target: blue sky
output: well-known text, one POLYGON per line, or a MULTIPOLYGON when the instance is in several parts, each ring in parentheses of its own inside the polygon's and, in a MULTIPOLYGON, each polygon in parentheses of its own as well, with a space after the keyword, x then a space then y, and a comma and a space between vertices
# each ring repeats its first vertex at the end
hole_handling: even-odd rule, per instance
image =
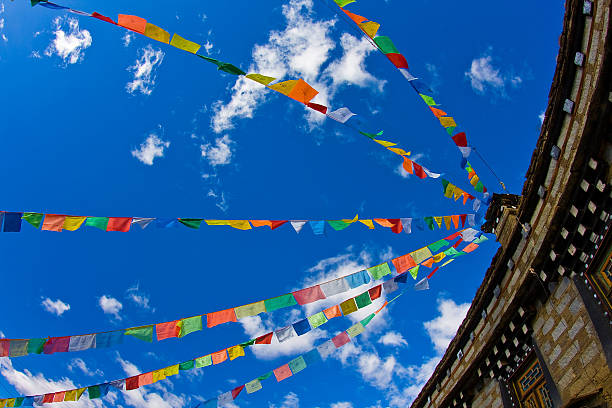
MULTIPOLYGON (((467 213, 470 209, 442 197, 440 183, 402 174, 399 158, 339 123, 309 116, 298 103, 239 81, 192 55, 90 18, 59 13, 22 1, 2 2, 0 18, 0 70, 4 78, 1 160, 3 210, 109 216, 297 219, 394 218, 467 213)), ((289 226, 245 232, 221 228, 149 230, 109 234, 89 229, 68 233, 41 232, 24 225, 22 234, 1 234, 4 310, 0 332, 11 338, 70 335, 161 322, 267 298, 401 255, 448 235, 445 231, 395 235, 382 227, 372 231, 357 225, 321 238, 306 230, 298 236, 289 226)), ((453 116, 513 193, 519 194, 537 137, 554 70, 563 13, 561 3, 494 4, 490 2, 360 1, 346 8, 378 22, 408 60, 413 74, 430 82, 443 109, 453 116)), ((360 39, 328 0, 150 3, 109 0, 94 7, 69 0, 62 4, 115 17, 118 13, 133 14, 205 46, 211 56, 237 65, 246 70, 285 79, 303 78, 322 93, 313 101, 337 107, 347 106, 434 171, 438 171, 467 191, 471 191, 459 163, 459 152, 425 106, 386 58, 360 39)), ((432 280, 432 290, 405 295, 363 336, 334 359, 278 384, 269 381, 262 391, 236 400, 239 407, 400 407, 413 400, 460 323, 497 247, 492 239, 473 254, 454 262, 432 280)), ((240 342, 261 331, 280 327, 311 309, 305 308, 195 333, 183 339, 150 344, 130 340, 117 349, 4 359, 0 363, 0 396, 41 393, 120 378, 200 356, 240 342)), ((247 353, 247 357, 130 393, 114 394, 109 404, 124 407, 190 406, 271 370, 351 323, 337 318, 325 330, 313 331, 287 346, 247 353)), ((470 161, 491 191, 499 191, 484 165, 474 156, 470 161)), ((95 406, 88 401, 71 406, 95 406)))

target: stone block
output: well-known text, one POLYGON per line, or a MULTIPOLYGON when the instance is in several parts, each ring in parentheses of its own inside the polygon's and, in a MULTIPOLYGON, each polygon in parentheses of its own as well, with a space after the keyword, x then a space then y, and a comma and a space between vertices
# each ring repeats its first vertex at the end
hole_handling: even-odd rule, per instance
POLYGON ((561 319, 557 324, 551 334, 552 338, 553 336, 554 341, 557 341, 558 339, 563 333, 567 328, 567 324, 565 320, 561 319))
MULTIPOLYGON (((542 327, 541 332, 544 336, 553 328, 555 324, 555 320, 554 317, 549 317, 542 327)), ((547 303, 547 304, 548 305, 550 302, 547 303)))
POLYGON ((552 352, 550 353, 549 358, 549 364, 552 365, 560 354, 561 354, 561 347, 560 345, 556 345, 552 352))
POLYGON ((570 339, 573 339, 584 326, 585 325, 584 321, 582 317, 578 317, 578 318, 574 323, 569 330, 567 334, 570 339))
POLYGON ((578 354, 579 350, 578 344, 574 343, 567 349, 563 355, 559 358, 558 363, 559 368, 564 369, 569 365, 574 357, 578 354))

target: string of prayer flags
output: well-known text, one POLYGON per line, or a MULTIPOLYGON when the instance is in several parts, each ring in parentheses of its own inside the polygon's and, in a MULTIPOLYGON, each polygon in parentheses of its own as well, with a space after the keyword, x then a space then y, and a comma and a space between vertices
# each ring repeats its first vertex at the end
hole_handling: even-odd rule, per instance
MULTIPOLYGON (((351 219, 330 220, 209 220, 202 218, 171 218, 113 217, 101 217, 47 214, 31 212, 8 212, 0 211, 0 227, 4 219, 4 232, 21 232, 21 226, 23 221, 37 229, 56 232, 69 231, 76 231, 83 227, 91 227, 104 231, 129 232, 132 225, 137 225, 144 229, 152 225, 165 229, 180 224, 191 229, 200 229, 203 223, 209 226, 226 226, 240 230, 250 230, 254 228, 267 227, 273 230, 289 223, 298 234, 306 224, 310 224, 315 235, 325 235, 327 225, 337 232, 343 230, 358 221, 371 229, 375 228, 372 220, 360 220, 358 215, 351 219)), ((418 222, 419 218, 375 218, 376 224, 386 228, 390 228, 392 232, 399 233, 404 232, 408 234, 412 233, 412 224, 418 222)), ((444 179, 441 179, 446 193, 456 198, 464 197, 464 202, 475 197, 464 192, 444 179)), ((465 225, 466 216, 474 214, 457 214, 457 215, 442 216, 454 220, 463 220, 461 228, 465 225)), ((453 222, 454 228, 459 228, 459 222, 453 222)), ((450 229, 451 225, 447 223, 445 229, 450 229)), ((423 220, 430 218, 425 216, 423 220)))
MULTIPOLYGON (((463 132, 454 133, 457 126, 455 119, 442 110, 436 107, 438 105, 430 94, 433 92, 424 82, 410 74, 408 62, 405 57, 401 54, 388 36, 376 35, 381 24, 370 21, 366 22, 367 18, 353 13, 343 8, 347 5, 355 1, 335 1, 340 8, 364 33, 368 37, 373 40, 373 44, 379 49, 409 82, 414 91, 418 94, 428 107, 432 113, 439 121, 441 125, 451 137, 460 152, 462 156, 461 167, 468 172, 470 181, 475 190, 481 193, 486 193, 487 190, 478 177, 474 178, 475 172, 467 160, 470 154, 472 149, 468 144, 466 134, 463 132)), ((501 186, 505 188, 502 182, 500 182, 501 186)))
MULTIPOLYGON (((427 246, 379 265, 287 294, 237 307, 180 319, 107 332, 102 332, 80 335, 27 339, 0 339, 0 357, 17 357, 34 354, 51 354, 59 352, 72 352, 93 349, 114 347, 123 343, 124 336, 130 336, 143 341, 151 343, 155 338, 159 341, 171 338, 181 338, 189 334, 229 322, 236 322, 240 319, 285 308, 313 303, 367 284, 372 281, 377 281, 392 274, 391 265, 399 275, 409 270, 413 274, 419 271, 413 268, 426 261, 425 256, 452 246, 452 240, 461 236, 463 242, 467 244, 480 238, 486 239, 475 229, 469 228, 457 232, 449 237, 435 242, 427 246)), ((339 305, 322 311, 327 319, 339 316, 343 306, 339 305)), ((351 309, 349 302, 343 307, 347 312, 351 309)), ((375 299, 376 292, 370 292, 371 300, 375 299)), ((291 329, 284 333, 291 338, 291 329)), ((443 259, 433 257, 436 263, 443 259)))
MULTIPOLYGON (((98 13, 90 13, 82 12, 41 0, 32 5, 40 4, 48 8, 66 10, 84 16, 92 17, 146 36, 153 39, 198 56, 202 59, 216 65, 219 70, 234 75, 242 76, 297 101, 314 110, 342 124, 346 124, 349 119, 356 115, 345 106, 334 111, 329 111, 328 107, 310 102, 319 93, 302 79, 295 79, 279 82, 275 78, 255 73, 247 74, 239 68, 233 65, 198 53, 203 47, 196 43, 186 39, 177 34, 173 34, 171 40, 168 32, 150 23, 145 19, 137 16, 119 15, 118 23, 98 13)), ((405 58, 399 54, 389 38, 382 36, 374 37, 380 25, 373 21, 357 23, 367 35, 374 38, 382 48, 390 52, 385 55, 402 71, 407 71, 408 66, 405 58)), ((440 174, 432 171, 413 161, 405 161, 403 167, 414 166, 414 172, 410 171, 421 179, 429 177, 438 178, 440 174)), ((395 143, 378 140, 373 140, 402 157, 411 155, 410 153, 400 148, 393 147, 395 143)), ((349 13, 348 15, 357 21, 365 18, 349 13)), ((320 231, 320 227, 316 227, 317 235, 324 235, 320 231)), ((359 129, 354 129, 363 134, 359 129)))

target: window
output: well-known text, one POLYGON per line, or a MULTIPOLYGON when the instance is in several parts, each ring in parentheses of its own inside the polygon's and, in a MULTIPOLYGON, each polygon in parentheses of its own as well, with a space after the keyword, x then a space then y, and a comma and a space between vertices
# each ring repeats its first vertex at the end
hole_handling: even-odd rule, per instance
MULTIPOLYGON (((595 261, 593 264, 593 268, 589 268, 587 272, 588 277, 592 285, 609 309, 612 310, 612 253, 612 249, 609 245, 601 264, 596 266, 595 261)), ((600 249, 603 250, 604 246, 600 249)))
POLYGON ((535 358, 528 363, 523 370, 518 372, 512 384, 517 398, 522 408, 554 408, 553 402, 544 377, 541 363, 535 358))

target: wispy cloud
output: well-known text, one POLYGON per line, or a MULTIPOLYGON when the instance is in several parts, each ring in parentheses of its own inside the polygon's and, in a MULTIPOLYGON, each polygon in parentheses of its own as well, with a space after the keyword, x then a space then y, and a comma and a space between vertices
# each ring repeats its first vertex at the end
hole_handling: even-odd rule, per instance
POLYGON ((120 312, 123 308, 123 304, 116 299, 110 296, 102 295, 98 301, 99 305, 105 314, 109 314, 114 316, 117 320, 121 320, 120 312))
POLYGON ((489 91, 498 94, 502 96, 506 96, 506 85, 508 84, 514 88, 518 87, 522 84, 523 80, 520 76, 507 72, 502 72, 501 69, 494 66, 494 60, 491 54, 491 48, 485 54, 480 57, 473 60, 469 70, 464 74, 470 81, 472 89, 477 93, 483 94, 489 91))
POLYGON ((156 75, 155 70, 162 64, 165 53, 160 49, 155 49, 150 45, 149 45, 139 50, 139 56, 134 65, 129 67, 128 70, 133 72, 134 77, 133 81, 127 83, 126 88, 129 93, 134 94, 139 92, 145 95, 150 95, 155 87, 156 75))
POLYGON ((60 316, 67 311, 70 310, 70 305, 66 303, 59 299, 54 301, 47 297, 43 300, 41 304, 46 311, 55 315, 60 316))
POLYGON ((232 154, 232 146, 233 142, 228 135, 224 135, 224 136, 216 139, 214 144, 209 144, 211 143, 201 145, 201 156, 206 159, 211 166, 227 165, 231 162, 232 154))
POLYGON ((122 36, 123 44, 126 48, 127 47, 131 44, 132 41, 135 37, 135 35, 129 31, 126 31, 123 37, 122 36))
POLYGON ((87 366, 84 360, 80 358, 76 358, 71 360, 72 361, 68 364, 68 368, 71 372, 77 369, 87 376, 102 376, 105 374, 101 370, 97 369, 92 371, 87 366))
POLYGON ((424 326, 434 344, 436 350, 440 355, 445 351, 461 323, 465 317, 469 308, 470 304, 466 303, 458 305, 451 299, 438 299, 438 306, 439 316, 431 321, 424 323, 424 326))
POLYGON ((140 307, 144 309, 153 312, 156 310, 151 305, 149 295, 141 291, 138 283, 133 286, 127 289, 126 294, 127 298, 140 307))
POLYGON ((144 164, 149 165, 153 165, 155 158, 160 158, 164 156, 164 152, 170 145, 170 141, 165 141, 161 139, 155 134, 150 134, 145 140, 138 148, 131 151, 132 156, 136 158, 144 164))
POLYGON ((85 50, 92 45, 92 36, 88 30, 79 28, 78 20, 74 18, 68 18, 58 17, 53 20, 55 28, 54 34, 55 38, 51 42, 44 52, 46 56, 50 57, 55 54, 62 59, 65 65, 70 64, 75 64, 83 60, 85 50))
POLYGON ((402 334, 395 331, 389 331, 379 338, 378 343, 388 346, 400 347, 409 345, 405 339, 402 334))
POLYGON ((272 404, 274 403, 269 403, 269 408, 299 408, 300 406, 300 400, 297 394, 290 392, 289 394, 285 395, 280 405, 272 404))

